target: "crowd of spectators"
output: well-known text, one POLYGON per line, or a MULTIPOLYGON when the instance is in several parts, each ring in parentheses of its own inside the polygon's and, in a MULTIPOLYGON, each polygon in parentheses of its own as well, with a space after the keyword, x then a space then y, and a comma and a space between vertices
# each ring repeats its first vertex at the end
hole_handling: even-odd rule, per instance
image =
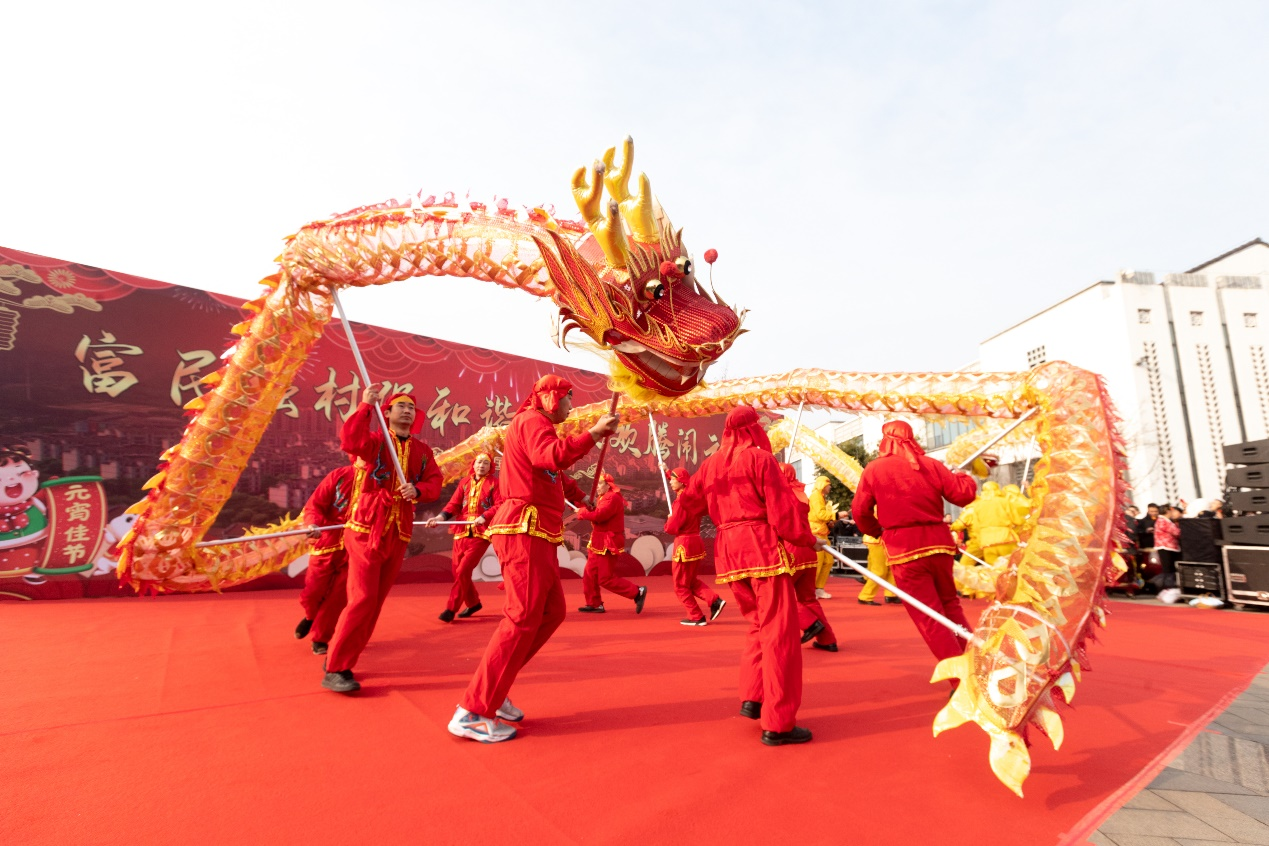
MULTIPOLYGON (((1141 516, 1136 505, 1126 508, 1126 528, 1127 538, 1121 551, 1130 570, 1122 583, 1128 591, 1147 589, 1158 591, 1176 587, 1176 565, 1181 553, 1179 520, 1186 516, 1187 504, 1182 500, 1177 503, 1148 503, 1145 516, 1141 516)), ((1225 515, 1224 502, 1213 499, 1205 509, 1198 513, 1196 517, 1222 519, 1225 515)))

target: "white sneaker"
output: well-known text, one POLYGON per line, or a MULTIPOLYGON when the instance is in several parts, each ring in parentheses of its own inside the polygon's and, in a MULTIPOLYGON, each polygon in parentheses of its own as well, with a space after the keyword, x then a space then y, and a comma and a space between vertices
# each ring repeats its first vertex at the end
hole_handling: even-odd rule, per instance
POLYGON ((459 706, 448 725, 448 729, 451 734, 483 743, 494 743, 512 739, 516 736, 516 729, 503 723, 501 720, 484 718, 459 706))
POLYGON ((831 599, 832 595, 823 589, 817 588, 815 592, 816 599, 831 599))
POLYGON ((511 722, 519 722, 523 720, 525 715, 523 711, 514 706, 514 705, 508 696, 502 705, 496 710, 496 715, 499 719, 511 722))

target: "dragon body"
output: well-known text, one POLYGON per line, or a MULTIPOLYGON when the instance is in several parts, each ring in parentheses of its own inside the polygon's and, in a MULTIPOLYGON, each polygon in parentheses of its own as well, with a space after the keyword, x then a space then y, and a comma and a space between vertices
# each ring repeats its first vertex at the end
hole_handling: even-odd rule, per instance
MULTIPOLYGON (((1094 624, 1104 623, 1104 586, 1116 573, 1117 516, 1125 499, 1124 460, 1111 404, 1100 377, 1063 363, 1051 362, 1024 373, 849 373, 810 369, 703 385, 702 374, 740 335, 743 315, 698 285, 684 241, 652 198, 646 176, 632 193, 628 187, 633 150, 628 138, 619 165, 612 149, 591 169, 578 169, 572 189, 584 222, 558 221, 546 210, 428 200, 363 208, 308 225, 290 238, 264 296, 247 305, 256 315, 235 328, 241 340, 225 354, 226 365, 205 380, 213 389, 187 406, 192 417, 180 442, 166 453, 146 499, 132 508, 139 518, 121 545, 120 575, 142 591, 200 591, 238 584, 283 567, 307 548, 302 537, 254 541, 202 550, 195 547, 228 497, 292 378, 331 317, 332 293, 340 288, 375 285, 423 275, 462 275, 550 298, 560 311, 560 337, 576 328, 612 357, 614 379, 625 395, 618 411, 626 422, 657 415, 693 417, 723 413, 741 404, 772 410, 805 405, 859 413, 892 414, 938 419, 971 418, 994 425, 1038 408, 1024 435, 1039 445, 1030 515, 1022 541, 996 583, 995 602, 983 614, 965 654, 939 663, 934 679, 961 679, 957 692, 934 721, 935 734, 972 720, 991 736, 990 762, 999 779, 1019 794, 1029 771, 1027 732, 1036 727, 1060 746, 1063 728, 1054 703, 1072 697, 1094 624)), ((487 429, 436 457, 447 479, 457 478, 475 453, 501 446, 501 430, 487 429)), ((800 431, 798 446, 853 488, 859 466, 830 445, 800 431)), ((577 408, 561 431, 583 432, 608 410, 607 402, 577 408)))

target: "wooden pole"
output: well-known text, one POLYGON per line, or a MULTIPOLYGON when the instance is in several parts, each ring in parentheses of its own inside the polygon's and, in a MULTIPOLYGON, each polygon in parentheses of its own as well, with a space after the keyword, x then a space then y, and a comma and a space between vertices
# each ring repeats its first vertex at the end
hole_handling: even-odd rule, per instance
MULTIPOLYGON (((601 476, 603 463, 610 439, 610 435, 605 435, 601 446, 597 461, 590 499, 594 504, 597 494, 597 487, 601 476)), ((620 394, 620 392, 613 392, 608 415, 616 415, 620 394)))

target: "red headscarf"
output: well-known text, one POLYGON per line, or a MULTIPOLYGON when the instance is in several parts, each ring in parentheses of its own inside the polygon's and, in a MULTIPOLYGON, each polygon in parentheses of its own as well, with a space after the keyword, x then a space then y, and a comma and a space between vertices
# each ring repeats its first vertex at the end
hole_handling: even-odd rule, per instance
POLYGON ((553 413, 561 399, 572 391, 572 384, 558 375, 550 374, 540 378, 517 410, 517 413, 530 409, 539 409, 549 413, 553 413))
POLYGON ((805 487, 797 477, 796 469, 791 464, 785 463, 780 463, 779 466, 785 479, 789 484, 794 496, 801 502, 805 504, 809 504, 808 498, 805 492, 805 487))
POLYGON ((666 471, 666 477, 670 480, 676 480, 685 487, 688 484, 690 479, 690 474, 684 467, 678 467, 671 470, 666 471))
POLYGON ((725 422, 723 438, 716 456, 725 464, 730 464, 734 459, 736 453, 750 447, 760 448, 769 453, 772 451, 769 439, 762 427, 757 412, 751 407, 742 405, 736 407, 728 414, 725 422))
POLYGON ((883 425, 882 430, 883 436, 878 448, 878 453, 882 456, 899 455, 905 457, 913 469, 920 469, 918 457, 924 455, 924 451, 916 441, 911 426, 905 421, 890 421, 883 425))
POLYGON ((619 492, 620 488, 616 485, 614 477, 609 473, 605 472, 601 474, 600 478, 607 483, 611 491, 619 492))
POLYGON ((415 416, 410 429, 410 435, 417 435, 421 430, 424 416, 420 410, 414 396, 411 394, 403 392, 397 392, 388 397, 382 407, 385 420, 387 419, 392 405, 403 400, 409 401, 416 407, 415 416))

